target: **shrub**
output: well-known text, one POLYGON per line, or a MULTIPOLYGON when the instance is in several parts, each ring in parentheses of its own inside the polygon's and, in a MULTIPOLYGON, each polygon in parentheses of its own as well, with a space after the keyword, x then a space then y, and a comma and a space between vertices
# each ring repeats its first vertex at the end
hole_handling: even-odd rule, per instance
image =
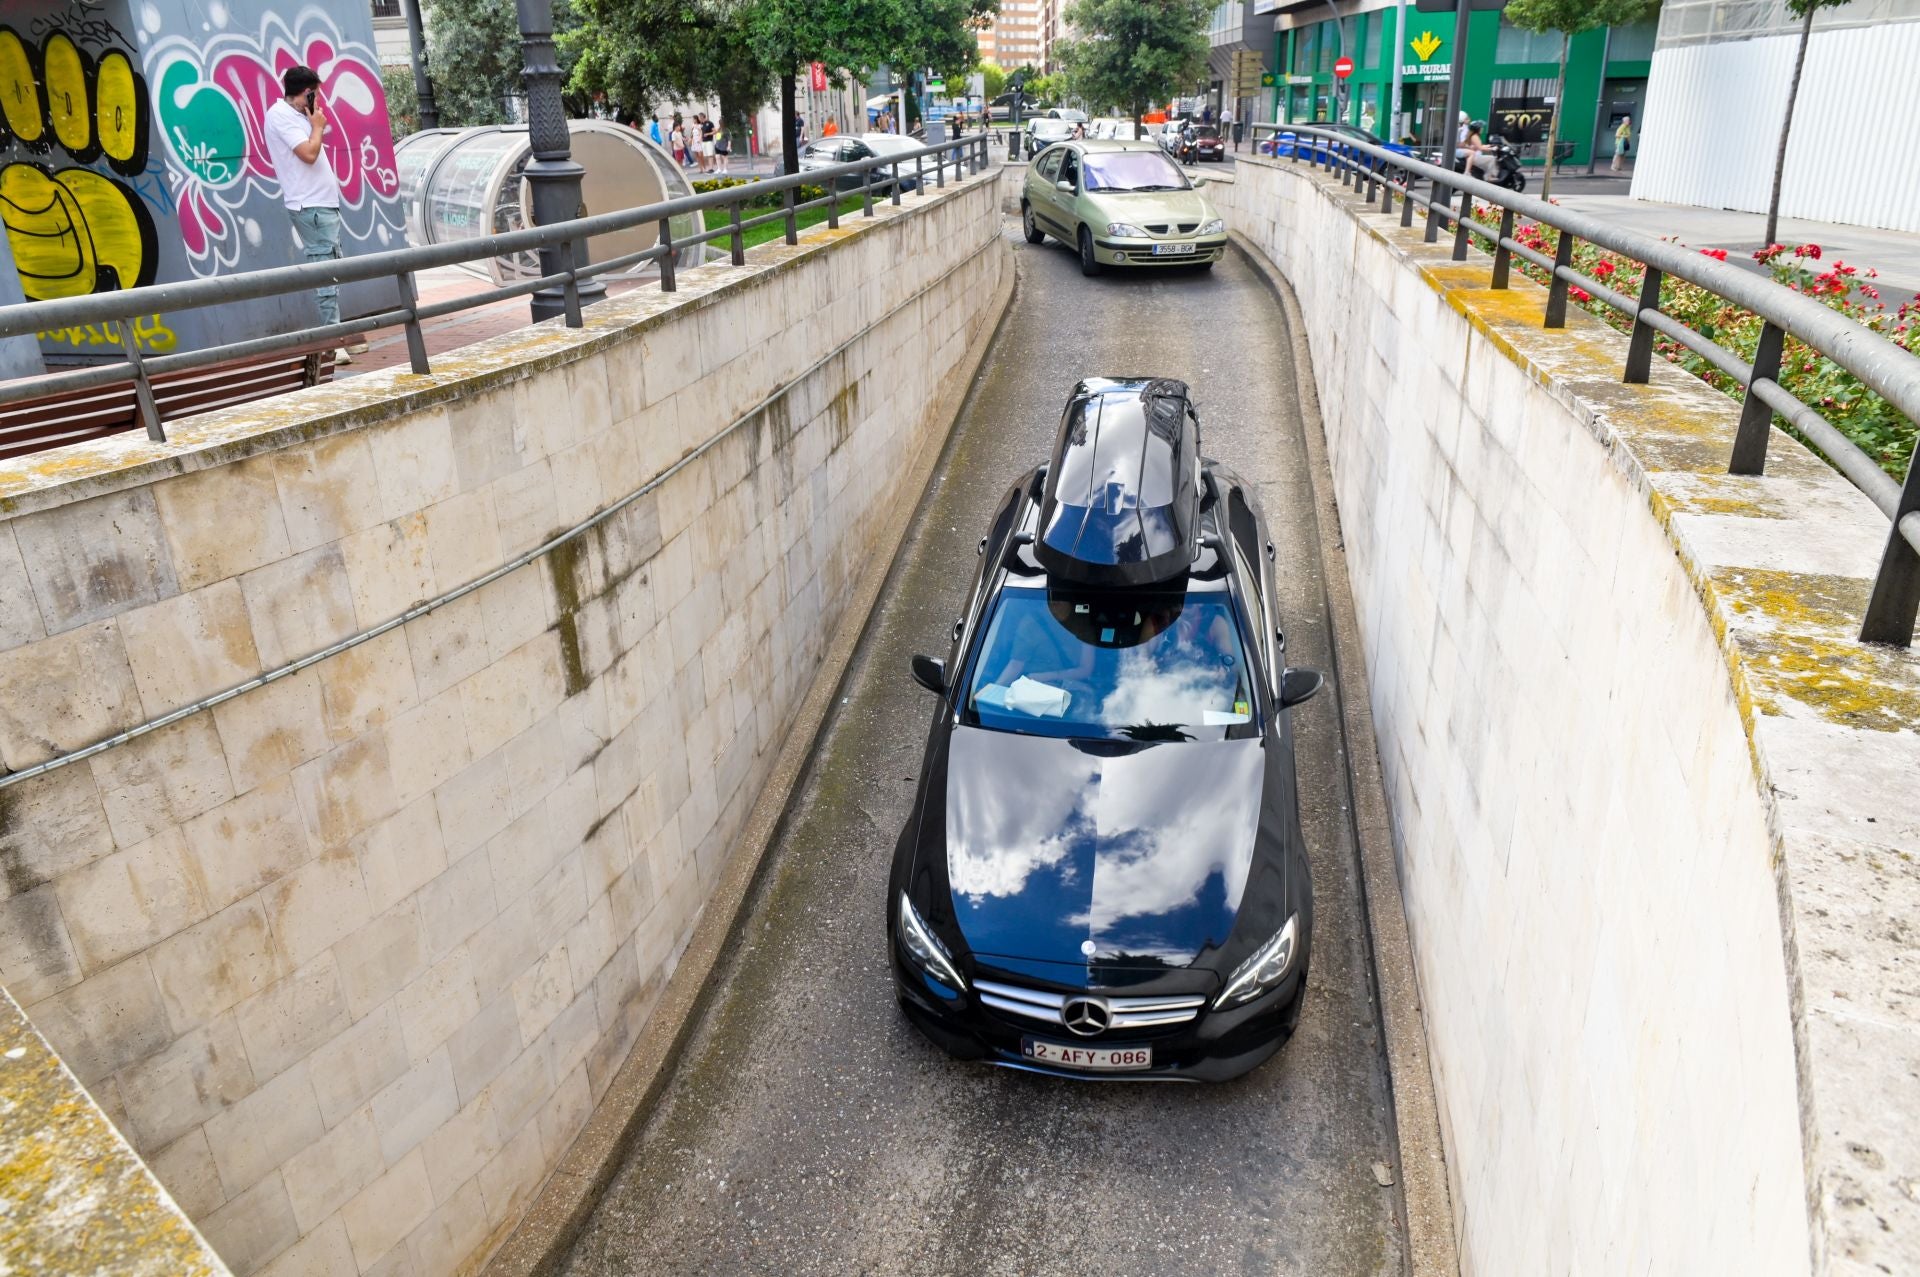
MULTIPOLYGON (((1920 429, 1852 374, 1790 335, 1784 342, 1779 381, 1784 388, 1809 405, 1897 480, 1904 478, 1920 429)), ((1819 271, 1823 251, 1818 244, 1771 245, 1753 253, 1778 283, 1817 300, 1906 350, 1920 348, 1920 301, 1911 300, 1890 312, 1873 282, 1878 274, 1836 260, 1819 271)), ((1750 363, 1764 324, 1757 316, 1699 286, 1667 276, 1661 282, 1660 311, 1750 363)), ((1637 262, 1578 240, 1573 251, 1573 265, 1580 273, 1630 298, 1638 298, 1645 268, 1637 262)), ((1744 398, 1744 391, 1733 379, 1676 340, 1656 334, 1656 352, 1732 398, 1744 398)), ((1621 332, 1631 331, 1627 317, 1583 289, 1570 286, 1569 299, 1621 332)), ((1558 231, 1527 221, 1516 225, 1514 239, 1549 258, 1557 251, 1558 231)), ((1516 257, 1514 265, 1544 286, 1546 271, 1516 257)), ((1497 230, 1499 211, 1476 206, 1475 219, 1497 230)), ((1724 262, 1726 250, 1706 249, 1702 254, 1724 262)))

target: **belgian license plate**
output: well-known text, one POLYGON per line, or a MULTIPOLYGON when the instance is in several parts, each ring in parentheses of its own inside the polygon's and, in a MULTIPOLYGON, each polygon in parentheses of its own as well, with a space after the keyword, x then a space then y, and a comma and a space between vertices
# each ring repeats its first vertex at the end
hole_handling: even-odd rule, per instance
POLYGON ((1055 1066, 1093 1071, 1128 1071, 1149 1069, 1152 1064, 1152 1050, 1150 1046, 1102 1047, 1080 1046, 1050 1042, 1025 1036, 1022 1041, 1024 1056, 1030 1060, 1055 1066))
POLYGON ((1196 244, 1192 242, 1174 242, 1170 243, 1158 243, 1153 246, 1153 255, 1187 255, 1196 252, 1196 244))

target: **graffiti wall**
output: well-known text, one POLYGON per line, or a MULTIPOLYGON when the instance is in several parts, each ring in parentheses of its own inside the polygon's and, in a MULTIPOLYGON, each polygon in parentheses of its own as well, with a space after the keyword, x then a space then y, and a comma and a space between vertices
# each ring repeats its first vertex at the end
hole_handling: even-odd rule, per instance
MULTIPOLYGON (((367 4, 294 7, 261 0, 13 0, 0 6, 0 223, 4 223, 6 261, 27 299, 57 298, 293 263, 302 260, 265 144, 264 120, 286 68, 305 62, 320 75, 330 126, 324 146, 341 185, 342 249, 349 254, 402 246, 404 237, 398 182, 367 4)), ((156 353, 305 327, 317 319, 309 296, 143 318, 130 326, 141 346, 156 353)), ((121 343, 118 326, 42 332, 39 346, 50 359, 110 355, 121 343)), ((342 310, 348 316, 392 304, 393 289, 385 285, 343 289, 342 310)))

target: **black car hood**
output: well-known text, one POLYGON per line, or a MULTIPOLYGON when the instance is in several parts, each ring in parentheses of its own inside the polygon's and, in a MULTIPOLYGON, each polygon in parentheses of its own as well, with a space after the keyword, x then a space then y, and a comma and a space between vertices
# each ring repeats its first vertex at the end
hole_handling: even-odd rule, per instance
POLYGON ((955 925, 977 955, 1115 968, 1184 967, 1226 945, 1242 902, 1260 823, 1264 761, 1259 739, 1146 744, 1071 741, 955 726, 949 742, 945 797, 947 873, 955 925))

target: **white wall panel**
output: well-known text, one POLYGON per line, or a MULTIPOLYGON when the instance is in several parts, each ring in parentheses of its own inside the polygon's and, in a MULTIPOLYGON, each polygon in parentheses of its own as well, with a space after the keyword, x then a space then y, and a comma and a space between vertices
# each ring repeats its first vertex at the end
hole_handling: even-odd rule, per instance
MULTIPOLYGON (((1781 215, 1920 232, 1920 111, 1913 100, 1914 68, 1920 64, 1920 22, 1898 22, 1815 33, 1810 42, 1783 183, 1781 215)), ((1632 192, 1635 198, 1764 213, 1769 196, 1773 161, 1796 41, 1792 36, 1658 49, 1653 57, 1645 119, 1640 124, 1632 192)))

